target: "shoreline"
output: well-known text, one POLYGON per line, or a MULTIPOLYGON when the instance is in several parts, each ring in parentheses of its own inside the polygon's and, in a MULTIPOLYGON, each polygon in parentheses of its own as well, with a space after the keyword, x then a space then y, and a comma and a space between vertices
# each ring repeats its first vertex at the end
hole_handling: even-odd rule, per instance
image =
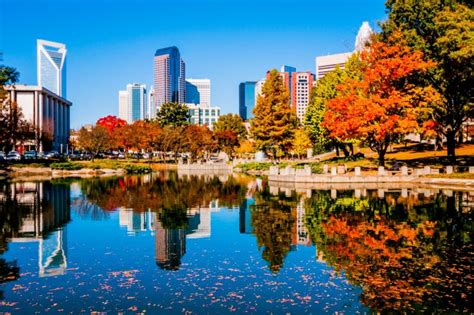
MULTIPOLYGON (((294 187, 297 189, 321 189, 335 187, 342 189, 380 187, 397 187, 422 186, 434 188, 448 188, 470 190, 474 190, 474 179, 452 178, 442 176, 436 177, 436 175, 389 175, 363 174, 356 176, 353 174, 340 174, 336 175, 326 174, 286 174, 284 175, 267 170, 252 170, 244 172, 240 168, 235 168, 229 172, 217 172, 207 169, 203 172, 195 170, 179 170, 178 164, 165 164, 161 165, 152 165, 152 173, 164 170, 178 170, 181 175, 214 175, 219 176, 233 174, 231 173, 255 176, 266 176, 269 182, 273 185, 289 188, 294 187)), ((62 178, 89 178, 98 177, 121 176, 127 175, 125 168, 119 168, 115 169, 107 168, 98 169, 86 168, 78 170, 54 170, 49 167, 12 167, 0 171, 0 180, 27 181, 48 180, 62 178)))

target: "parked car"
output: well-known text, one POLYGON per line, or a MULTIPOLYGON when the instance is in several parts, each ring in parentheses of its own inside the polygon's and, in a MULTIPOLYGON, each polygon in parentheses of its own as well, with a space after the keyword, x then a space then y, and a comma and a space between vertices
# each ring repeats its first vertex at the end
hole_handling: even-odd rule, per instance
POLYGON ((6 159, 6 160, 11 161, 20 161, 22 158, 21 154, 16 151, 11 151, 7 154, 6 159))
POLYGON ((37 157, 37 152, 34 150, 29 150, 31 151, 26 151, 24 155, 24 158, 27 159, 36 159, 37 157))
POLYGON ((70 152, 68 157, 69 157, 70 160, 83 160, 83 157, 84 153, 80 151, 76 150, 75 150, 71 152, 70 152))
POLYGON ((48 152, 44 152, 44 158, 47 159, 55 159, 60 157, 60 156, 59 152, 55 151, 50 151, 48 152))

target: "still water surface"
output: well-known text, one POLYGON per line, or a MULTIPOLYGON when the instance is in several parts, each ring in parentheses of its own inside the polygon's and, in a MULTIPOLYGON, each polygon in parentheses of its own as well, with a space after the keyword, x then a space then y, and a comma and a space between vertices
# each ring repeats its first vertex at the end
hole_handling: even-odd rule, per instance
POLYGON ((394 310, 438 312, 473 312, 473 246, 472 242, 474 195, 467 192, 412 189, 386 191, 356 190, 309 190, 298 192, 274 187, 260 179, 241 177, 188 177, 170 173, 102 179, 62 180, 20 183, 0 182, 0 311, 16 314, 48 313, 111 312, 183 313, 329 313, 342 312, 347 314, 394 310))

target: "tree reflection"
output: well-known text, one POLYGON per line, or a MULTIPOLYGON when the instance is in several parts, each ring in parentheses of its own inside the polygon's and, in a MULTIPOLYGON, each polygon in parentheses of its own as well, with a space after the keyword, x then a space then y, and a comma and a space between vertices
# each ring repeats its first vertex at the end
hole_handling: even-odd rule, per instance
POLYGON ((251 217, 251 223, 253 227, 253 232, 256 237, 259 250, 263 248, 262 253, 262 258, 268 262, 270 270, 274 273, 278 273, 284 264, 284 260, 291 248, 293 232, 294 219, 292 216, 292 209, 296 207, 297 199, 296 194, 288 197, 282 194, 278 196, 273 196, 269 193, 268 186, 261 191, 255 194, 255 204, 252 208, 251 217))
POLYGON ((112 211, 121 207, 128 208, 138 211, 145 211, 149 209, 159 212, 169 210, 173 212, 182 212, 193 207, 206 206, 213 200, 218 199, 221 205, 231 207, 240 203, 245 197, 246 190, 243 182, 238 178, 230 176, 223 182, 216 177, 209 178, 198 176, 182 177, 173 171, 156 175, 138 176, 127 176, 122 178, 94 179, 89 179, 81 182, 81 189, 84 197, 90 203, 94 204, 107 211, 112 211))
POLYGON ((367 199, 340 198, 333 201, 327 192, 320 192, 307 201, 307 226, 318 251, 318 255, 339 272, 344 272, 349 281, 362 287, 363 291, 361 298, 362 302, 378 311, 393 310, 443 312, 449 310, 464 312, 472 312, 472 288, 473 282, 470 264, 473 260, 472 229, 472 212, 470 208, 463 210, 461 205, 462 193, 458 192, 449 198, 440 194, 432 198, 422 198, 418 195, 404 198, 397 194, 390 194, 381 199, 371 194, 367 199))

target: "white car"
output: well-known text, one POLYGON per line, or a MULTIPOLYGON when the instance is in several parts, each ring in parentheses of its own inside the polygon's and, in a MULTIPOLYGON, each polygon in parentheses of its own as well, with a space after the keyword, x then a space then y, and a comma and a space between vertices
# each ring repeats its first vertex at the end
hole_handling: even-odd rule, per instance
POLYGON ((16 151, 10 151, 7 155, 5 159, 9 161, 20 161, 22 159, 21 154, 16 151))

